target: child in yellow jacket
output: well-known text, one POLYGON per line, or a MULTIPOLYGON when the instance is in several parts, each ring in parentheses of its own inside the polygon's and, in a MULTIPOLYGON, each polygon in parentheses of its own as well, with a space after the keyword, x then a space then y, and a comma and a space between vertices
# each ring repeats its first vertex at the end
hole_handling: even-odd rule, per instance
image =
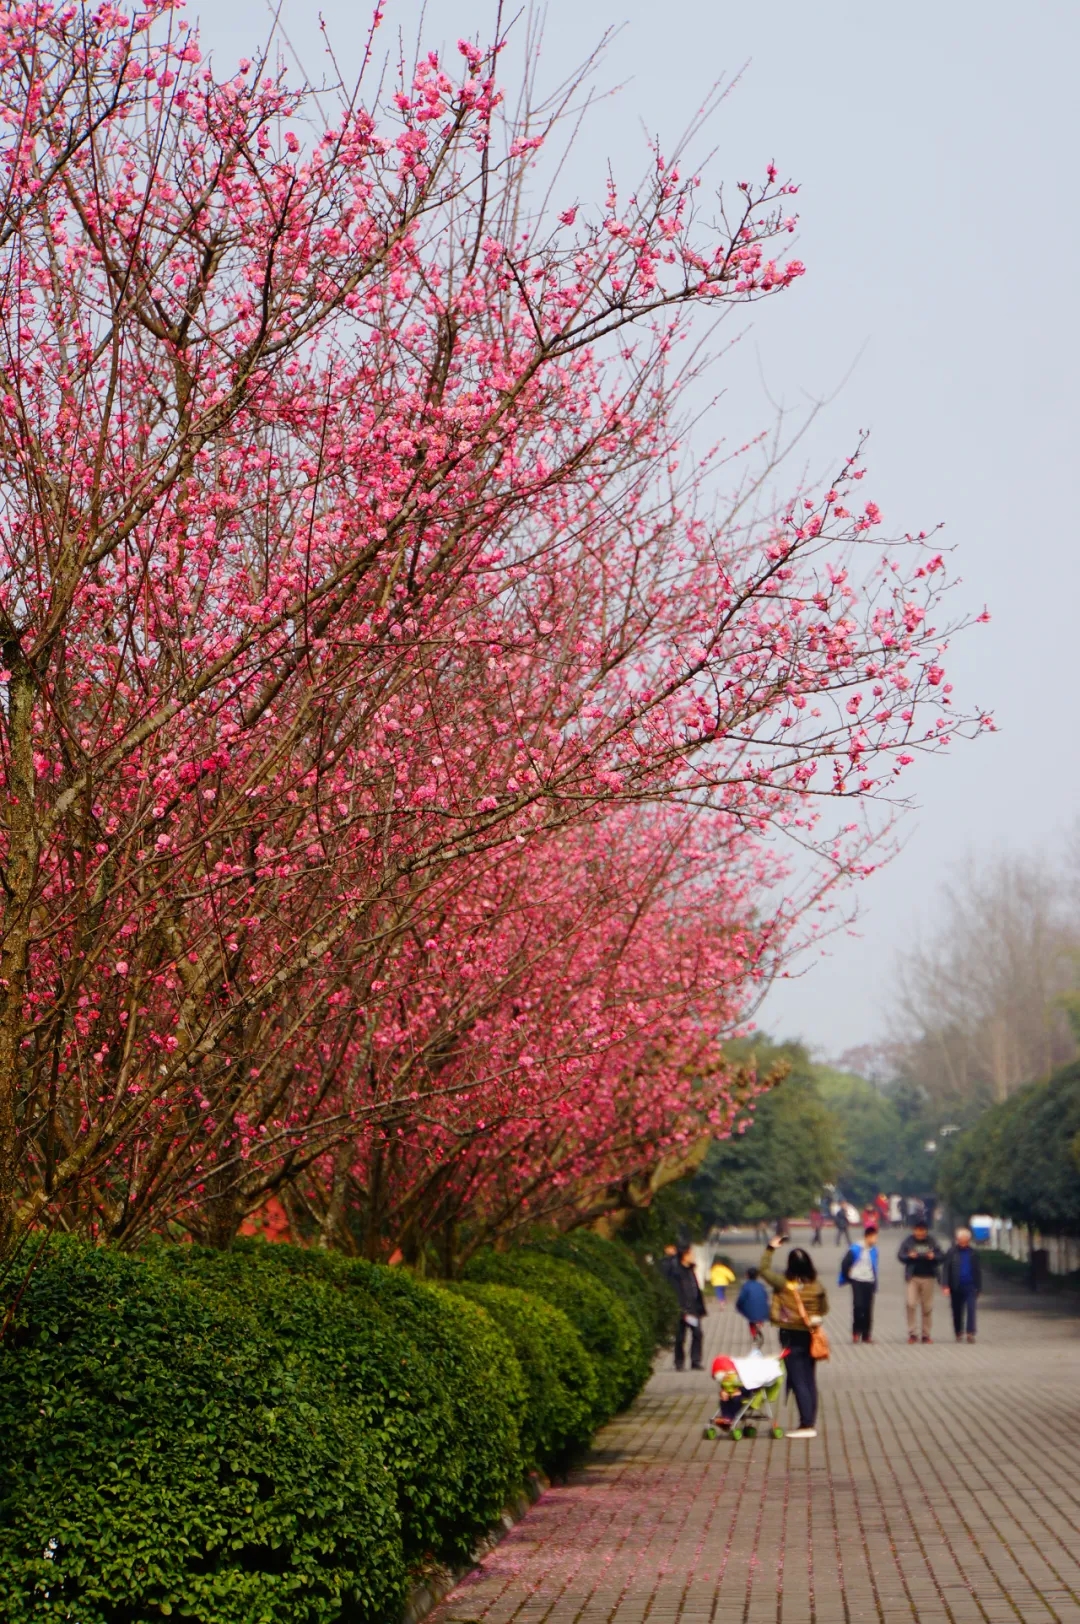
POLYGON ((709 1274, 709 1284, 713 1288, 718 1306, 722 1309, 726 1304, 726 1288, 736 1282, 736 1277, 731 1268, 718 1257, 714 1257, 709 1274))

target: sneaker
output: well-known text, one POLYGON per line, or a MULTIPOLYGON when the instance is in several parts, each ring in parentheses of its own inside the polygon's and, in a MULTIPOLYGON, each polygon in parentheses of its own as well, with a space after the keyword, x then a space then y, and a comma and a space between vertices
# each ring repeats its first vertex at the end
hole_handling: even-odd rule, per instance
POLYGON ((976 1337, 974 1333, 968 1333, 966 1339, 969 1344, 974 1344, 976 1341, 976 1337))
POLYGON ((932 1342, 932 1339, 930 1335, 924 1333, 921 1337, 921 1343, 928 1344, 932 1342))
POLYGON ((962 1333, 955 1333, 955 1339, 958 1344, 963 1342, 964 1338, 962 1333))
POLYGON ((858 1344, 861 1339, 860 1335, 857 1333, 853 1333, 852 1338, 853 1344, 858 1344))
POLYGON ((864 1335, 862 1339, 863 1343, 867 1345, 871 1344, 873 1339, 871 1335, 864 1335))
POLYGON ((909 1344, 914 1344, 918 1342, 918 1337, 913 1331, 908 1336, 907 1340, 909 1344))
POLYGON ((817 1433, 816 1428, 805 1428, 801 1427, 788 1432, 786 1436, 791 1439, 812 1439, 817 1437, 817 1433))
POLYGON ((692 1364, 690 1368, 693 1371, 697 1371, 699 1372, 704 1370, 704 1366, 699 1363, 697 1364, 692 1364))

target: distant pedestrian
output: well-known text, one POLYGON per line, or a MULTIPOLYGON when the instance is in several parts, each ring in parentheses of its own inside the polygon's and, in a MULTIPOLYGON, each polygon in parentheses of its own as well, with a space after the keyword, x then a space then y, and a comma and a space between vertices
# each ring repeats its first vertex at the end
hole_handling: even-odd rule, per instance
POLYGON ((735 1283, 736 1277, 734 1272, 720 1256, 714 1256, 709 1275, 709 1283, 714 1292, 717 1303, 722 1310, 726 1305, 726 1288, 735 1283))
POLYGON ((839 1248, 842 1242, 849 1245, 849 1228, 846 1207, 843 1201, 838 1201, 835 1207, 833 1215, 836 1233, 836 1244, 839 1248))
POLYGON ((935 1286, 944 1255, 929 1233, 925 1219, 920 1217, 915 1220, 912 1233, 902 1242, 898 1252, 898 1259, 905 1267, 908 1343, 914 1343, 920 1340, 916 1327, 921 1315, 921 1342, 930 1344, 935 1286))
POLYGON ((842 1286, 850 1285, 852 1292, 852 1342, 872 1342, 872 1325, 874 1298, 878 1287, 879 1263, 876 1226, 871 1224, 864 1229, 863 1242, 853 1244, 846 1253, 841 1263, 838 1283, 842 1286))
POLYGON ((982 1290, 982 1270, 980 1257, 972 1246, 971 1230, 963 1226, 956 1231, 955 1242, 945 1257, 941 1271, 943 1286, 950 1294, 955 1336, 958 1343, 964 1340, 966 1321, 966 1341, 973 1344, 976 1340, 976 1309, 977 1299, 982 1290))
POLYGON ((676 1370, 683 1370, 685 1362, 685 1345, 687 1333, 690 1333, 690 1361, 692 1370, 702 1370, 702 1322, 706 1312, 705 1302, 694 1264, 692 1248, 687 1246, 679 1253, 675 1287, 678 1295, 680 1312, 674 1350, 674 1365, 676 1370))
POLYGON ((872 1226, 876 1228, 878 1219, 875 1205, 872 1203, 867 1203, 862 1210, 859 1221, 864 1234, 868 1226, 872 1226))
POLYGON ((773 1290, 769 1319, 778 1327, 780 1344, 787 1353, 784 1362, 789 1396, 794 1393, 799 1413, 799 1427, 787 1435, 793 1439, 815 1438, 818 1401, 815 1360, 811 1354, 812 1330, 820 1326, 828 1311, 828 1299, 809 1254, 801 1248, 791 1249, 783 1275, 773 1267, 775 1250, 782 1243, 779 1237, 773 1237, 760 1264, 760 1276, 773 1290))
POLYGON ((759 1275, 759 1269, 750 1267, 737 1297, 735 1305, 736 1312, 747 1320, 752 1341, 760 1347, 764 1342, 763 1325, 769 1317, 769 1294, 759 1275))
POLYGON ((675 1244, 671 1243, 664 1246, 664 1253, 659 1265, 660 1272, 672 1287, 676 1288, 677 1275, 679 1266, 678 1248, 675 1244))
POLYGON ((889 1197, 884 1192, 880 1192, 876 1198, 874 1204, 877 1216, 879 1228, 887 1225, 889 1221, 890 1209, 889 1197))
POLYGON ((899 1226, 903 1221, 903 1197, 895 1194, 889 1197, 889 1221, 890 1227, 899 1226))
POLYGON ((824 1221, 824 1216, 820 1208, 816 1207, 809 1212, 809 1221, 812 1233, 811 1245, 818 1246, 822 1244, 822 1229, 824 1221))

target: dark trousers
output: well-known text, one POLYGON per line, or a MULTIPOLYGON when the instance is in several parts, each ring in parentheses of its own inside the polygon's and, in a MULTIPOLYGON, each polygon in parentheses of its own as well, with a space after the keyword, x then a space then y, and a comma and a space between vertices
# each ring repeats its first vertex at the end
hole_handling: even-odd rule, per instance
POLYGON ((690 1361, 692 1367, 700 1367, 702 1362, 702 1343, 703 1335, 701 1323, 693 1327, 687 1325, 685 1318, 680 1315, 675 1341, 674 1354, 675 1369, 684 1369, 685 1357, 685 1341, 687 1333, 690 1332, 690 1361))
POLYGON ((815 1427, 818 1402, 816 1379, 816 1363, 810 1356, 810 1334, 806 1331, 782 1331, 780 1335, 781 1346, 788 1350, 784 1361, 788 1394, 795 1396, 801 1427, 815 1427))
POLYGON ((965 1331, 964 1319, 966 1310, 966 1334, 974 1335, 976 1331, 976 1312, 977 1294, 973 1287, 950 1289, 950 1295, 954 1328, 957 1337, 965 1331))
POLYGON ((853 1316, 853 1334, 869 1338, 871 1334, 875 1287, 874 1282, 851 1281, 853 1316))

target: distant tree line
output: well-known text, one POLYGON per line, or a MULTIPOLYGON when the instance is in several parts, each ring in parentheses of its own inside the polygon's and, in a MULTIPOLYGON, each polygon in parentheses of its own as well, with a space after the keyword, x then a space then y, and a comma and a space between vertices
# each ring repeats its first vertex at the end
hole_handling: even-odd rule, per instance
POLYGON ((1006 855, 962 868, 943 892, 939 921, 931 938, 902 957, 897 976, 892 1039, 845 1055, 841 1069, 814 1063, 803 1045, 756 1036, 731 1047, 734 1056, 781 1080, 759 1100, 746 1131, 713 1143, 696 1175, 665 1194, 649 1221, 651 1230, 765 1221, 804 1212, 832 1185, 859 1206, 879 1192, 943 1196, 958 1216, 984 1210, 1053 1234, 1080 1231, 1080 824, 1070 844, 1049 855, 1006 855))
POLYGON ((714 1142, 689 1187, 666 1196, 661 1209, 683 1227, 756 1223, 807 1212, 830 1186, 858 1205, 879 1193, 924 1194, 934 1186, 934 1151, 928 1150, 940 1133, 939 1112, 923 1090, 908 1080, 882 1088, 861 1076, 813 1062, 804 1045, 757 1036, 729 1046, 734 1059, 755 1065, 759 1076, 780 1079, 758 1101, 751 1121, 744 1131, 714 1142))
POLYGON ((902 956, 897 977, 892 1041, 872 1053, 852 1057, 878 1074, 904 1080, 926 1093, 943 1117, 965 1124, 974 1113, 1005 1100, 1034 1079, 1045 1078, 1078 1057, 1077 1033, 1070 1012, 1080 977, 1080 826, 1068 846, 1050 855, 1003 855, 981 864, 968 863, 943 890, 938 924, 930 940, 902 956))
POLYGON ((1049 1233, 1080 1234, 1080 1062, 1075 1062, 1056 1071, 1048 1080, 1027 1085, 983 1113, 973 1125, 950 1141, 941 1161, 939 1189, 957 1215, 966 1217, 981 1210, 1049 1233))

